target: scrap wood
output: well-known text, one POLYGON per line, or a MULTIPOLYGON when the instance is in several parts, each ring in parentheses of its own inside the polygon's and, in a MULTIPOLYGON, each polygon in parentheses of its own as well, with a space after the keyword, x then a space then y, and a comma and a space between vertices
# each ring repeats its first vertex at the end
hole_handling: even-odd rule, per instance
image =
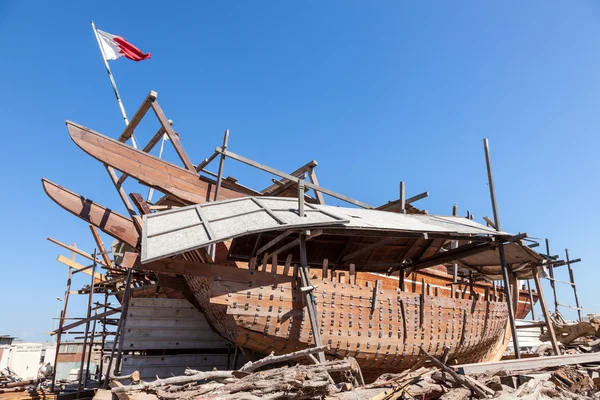
POLYGON ((487 398, 486 393, 482 391, 479 387, 463 377, 458 375, 456 372, 431 355, 421 346, 420 348, 422 353, 428 357, 432 362, 435 365, 446 372, 448 372, 456 381, 460 383, 464 386, 470 389, 480 398, 487 398))
POLYGON ((119 393, 138 390, 145 390, 173 384, 182 384, 210 379, 215 380, 224 379, 233 377, 232 372, 234 371, 211 371, 207 372, 197 372, 196 374, 187 376, 178 376, 162 379, 158 379, 151 382, 142 382, 138 384, 115 387, 110 390, 114 393, 119 393))
POLYGON ((269 355, 259 360, 254 362, 250 361, 240 368, 238 371, 251 372, 266 365, 287 361, 297 358, 317 353, 322 351, 326 349, 328 345, 322 345, 322 346, 306 348, 306 349, 283 355, 275 356, 273 352, 269 355))

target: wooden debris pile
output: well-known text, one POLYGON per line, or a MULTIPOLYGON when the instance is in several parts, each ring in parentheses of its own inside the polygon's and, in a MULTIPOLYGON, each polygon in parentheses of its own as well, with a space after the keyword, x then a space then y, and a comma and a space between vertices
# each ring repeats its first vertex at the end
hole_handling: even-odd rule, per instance
POLYGON ((359 366, 356 360, 351 357, 318 363, 312 354, 322 351, 327 346, 319 346, 280 356, 270 355, 255 362, 249 362, 237 371, 211 371, 203 372, 187 368, 184 375, 155 380, 151 382, 133 381, 131 385, 113 387, 112 392, 116 394, 129 394, 142 391, 153 394, 160 399, 184 399, 207 398, 230 399, 304 399, 322 398, 339 391, 343 388, 350 388, 364 384, 359 366), (307 365, 299 364, 292 366, 285 366, 257 371, 258 369, 271 365, 289 361, 303 356, 314 363, 307 365), (340 383, 336 384, 333 377, 340 383))
POLYGON ((312 354, 322 350, 324 345, 281 356, 270 355, 260 360, 248 363, 236 371, 210 371, 204 372, 188 369, 184 375, 147 382, 139 381, 139 375, 133 374, 134 380, 131 385, 113 387, 112 392, 120 397, 125 394, 131 399, 141 392, 161 400, 184 399, 292 399, 369 400, 428 399, 457 400, 476 399, 548 399, 552 398, 571 399, 581 399, 600 398, 600 367, 581 361, 583 356, 565 355, 563 365, 541 368, 544 364, 553 365, 547 357, 537 358, 537 368, 531 368, 532 359, 515 360, 450 367, 421 348, 421 353, 428 358, 408 370, 395 374, 386 373, 370 384, 364 384, 359 365, 353 357, 319 363, 312 354), (280 364, 303 357, 313 363, 290 366, 280 364), (479 368, 480 373, 464 373, 470 368, 479 368), (275 364, 280 366, 271 368, 275 364))

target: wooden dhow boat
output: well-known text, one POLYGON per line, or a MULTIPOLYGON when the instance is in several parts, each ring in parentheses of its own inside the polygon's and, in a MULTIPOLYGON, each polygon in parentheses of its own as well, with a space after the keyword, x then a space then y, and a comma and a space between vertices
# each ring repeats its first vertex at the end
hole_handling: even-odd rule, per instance
POLYGON ((130 177, 165 194, 156 206, 142 202, 136 204, 143 217, 142 239, 140 244, 133 221, 45 180, 44 189, 53 200, 67 210, 121 241, 136 242, 138 254, 128 258, 130 265, 162 275, 200 310, 218 333, 236 345, 260 353, 281 353, 323 343, 329 345, 324 355, 331 357, 355 356, 366 373, 402 370, 418 362, 420 347, 435 355, 444 354, 460 362, 475 362, 500 358, 511 336, 507 324, 509 311, 501 290, 492 281, 502 278, 497 248, 504 247, 509 270, 516 316, 523 319, 532 305, 530 293, 520 290, 518 279, 527 279, 545 259, 520 242, 527 235, 513 235, 478 224, 467 218, 427 215, 405 203, 405 214, 381 210, 394 208, 388 204, 376 209, 320 186, 311 172, 315 164, 307 164, 308 170, 286 174, 232 153, 224 146, 195 168, 179 146, 178 151, 186 169, 159 159, 125 144, 126 134, 115 140, 68 121, 69 134, 75 143, 94 158, 130 177), (216 180, 198 174, 206 164, 217 157, 229 157, 280 176, 280 180, 261 192, 240 185, 233 179, 221 179, 221 169, 216 180), (327 194, 366 209, 325 206, 321 194, 327 194), (463 281, 445 271, 452 263, 468 269, 473 279, 463 281), (298 181, 298 175, 307 171, 311 181, 298 181), (316 193, 312 198, 305 193, 304 183, 316 193), (296 193, 298 199, 285 197, 296 193))

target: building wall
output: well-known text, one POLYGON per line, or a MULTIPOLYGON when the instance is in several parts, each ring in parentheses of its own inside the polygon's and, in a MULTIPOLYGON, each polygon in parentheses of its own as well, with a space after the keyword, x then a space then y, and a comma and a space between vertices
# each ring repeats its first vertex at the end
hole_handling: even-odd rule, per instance
POLYGON ((31 379, 36 377, 40 362, 49 362, 53 364, 53 358, 46 356, 47 351, 50 349, 49 355, 53 355, 55 344, 45 343, 21 343, 11 346, 10 353, 8 359, 7 365, 15 374, 24 379, 31 379))

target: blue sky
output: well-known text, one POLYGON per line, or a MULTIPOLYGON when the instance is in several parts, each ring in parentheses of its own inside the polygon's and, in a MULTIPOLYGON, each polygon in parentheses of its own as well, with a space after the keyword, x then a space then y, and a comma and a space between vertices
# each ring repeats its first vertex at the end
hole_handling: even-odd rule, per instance
MULTIPOLYGON (((92 18, 100 29, 120 35, 152 55, 152 60, 136 63, 122 58, 111 63, 128 113, 132 115, 149 90, 157 90, 162 108, 171 119, 194 163, 206 158, 221 143, 223 130, 231 129, 230 150, 288 172, 312 159, 319 160, 318 174, 321 185, 375 205, 398 198, 398 181, 405 180, 409 196, 428 190, 431 197, 416 204, 432 213, 449 214, 456 202, 463 216, 469 208, 477 220, 491 213, 482 142, 485 136, 490 140, 502 228, 512 232, 527 232, 534 237, 550 237, 552 254, 564 254, 564 248, 585 261, 575 266, 582 305, 591 312, 600 312, 600 301, 595 295, 598 277, 597 235, 600 168, 597 154, 600 100, 600 5, 596 2, 467 2, 351 2, 130 2, 109 7, 103 2, 0 2, 0 103, 3 131, 0 162, 2 174, 2 230, 0 272, 0 333, 15 335, 26 340, 47 340, 58 297, 63 297, 67 268, 55 261, 61 249, 45 240, 49 236, 91 251, 95 248, 87 225, 56 206, 41 190, 42 176, 115 209, 123 208, 102 166, 71 143, 63 121, 69 119, 116 138, 124 127, 89 22, 92 18)), ((253 188, 267 187, 271 177, 228 160, 224 171, 253 188)), ((145 144, 158 126, 151 118, 142 125, 136 137, 145 144)), ((83 316, 84 298, 72 299, 73 316, 83 316)), ((571 289, 560 286, 560 302, 573 304, 571 289)), ((566 268, 557 270, 558 279, 568 280, 566 268)), ((85 283, 83 277, 76 277, 74 287, 85 283)), ((166 150, 166 159, 174 159, 173 150, 166 150)))

